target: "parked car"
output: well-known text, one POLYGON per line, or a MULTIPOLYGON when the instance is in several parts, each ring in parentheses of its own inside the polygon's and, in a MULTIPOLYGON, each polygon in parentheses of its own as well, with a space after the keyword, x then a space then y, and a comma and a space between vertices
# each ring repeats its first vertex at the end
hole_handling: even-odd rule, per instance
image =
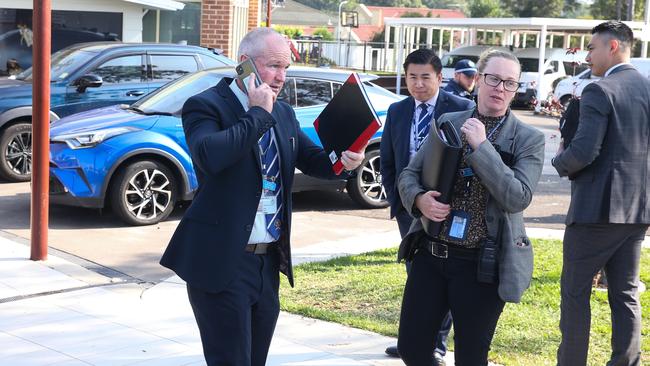
MULTIPOLYGON (((198 184, 181 124, 182 106, 188 98, 217 84, 221 78, 235 76, 234 67, 225 67, 198 72, 178 79, 130 106, 113 106, 73 115, 53 123, 51 129, 50 191, 52 203, 95 208, 109 207, 124 221, 133 225, 153 224, 165 219, 172 211, 177 201, 191 200, 198 184)), ((321 144, 312 123, 349 75, 347 71, 301 67, 290 67, 287 74, 287 79, 279 97, 294 108, 302 130, 315 142, 321 144)), ((372 138, 365 152, 366 158, 356 175, 350 179, 329 181, 312 178, 298 173, 294 183, 294 191, 321 189, 347 189, 349 195, 357 202, 366 207, 386 207, 385 192, 382 187, 379 169, 379 154, 380 130, 372 138)), ((364 83, 368 96, 380 119, 384 122, 389 105, 404 98, 371 83, 375 76, 362 73, 361 78, 364 83)))
MULTIPOLYGON (((445 83, 453 77, 456 62, 462 59, 469 59, 477 63, 480 54, 489 49, 496 49, 511 52, 518 58, 521 64, 521 75, 519 80, 522 84, 515 97, 513 103, 519 105, 528 105, 536 93, 536 85, 539 74, 539 48, 519 48, 511 49, 506 47, 488 46, 466 46, 456 48, 443 56, 441 60, 443 65, 442 76, 445 83)), ((559 81, 567 77, 578 74, 588 67, 584 63, 587 51, 579 51, 572 53, 560 48, 547 48, 545 52, 544 71, 542 78, 542 93, 544 97, 548 94, 559 81)))
MULTIPOLYGON (((55 121, 64 116, 96 108, 118 104, 131 104, 166 83, 186 74, 207 68, 234 64, 235 62, 211 50, 194 46, 167 44, 128 44, 113 42, 78 44, 61 50, 53 55, 51 65, 51 101, 50 120, 55 121)), ((0 177, 10 181, 26 181, 30 179, 31 165, 32 73, 31 67, 17 76, 16 80, 0 80, 0 164, 0 177)))
MULTIPOLYGON (((591 83, 600 79, 600 77, 593 76, 590 69, 587 69, 576 76, 562 80, 556 86, 554 90, 554 96, 565 108, 572 96, 580 96, 584 88, 591 83)), ((644 58, 632 58, 630 61, 633 66, 643 75, 650 78, 650 59, 644 58)))

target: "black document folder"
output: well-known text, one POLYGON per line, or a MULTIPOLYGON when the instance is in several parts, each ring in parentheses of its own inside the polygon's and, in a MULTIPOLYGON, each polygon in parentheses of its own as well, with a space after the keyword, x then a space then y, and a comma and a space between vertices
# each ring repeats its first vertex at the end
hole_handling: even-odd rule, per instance
POLYGON ((342 151, 348 150, 359 153, 382 124, 371 104, 359 76, 353 72, 348 79, 340 88, 314 122, 314 126, 325 151, 329 155, 334 171, 337 175, 341 173, 344 167, 340 160, 342 151))
MULTIPOLYGON (((462 156, 462 142, 458 133, 452 123, 448 121, 444 121, 435 128, 432 128, 428 136, 428 140, 422 147, 424 156, 421 180, 424 187, 428 190, 434 190, 440 192, 440 196, 436 198, 439 202, 447 204, 451 202, 456 179, 459 174, 458 171, 462 156)), ((428 235, 434 237, 439 234, 442 226, 442 222, 434 222, 423 216, 421 218, 424 229, 428 235)))

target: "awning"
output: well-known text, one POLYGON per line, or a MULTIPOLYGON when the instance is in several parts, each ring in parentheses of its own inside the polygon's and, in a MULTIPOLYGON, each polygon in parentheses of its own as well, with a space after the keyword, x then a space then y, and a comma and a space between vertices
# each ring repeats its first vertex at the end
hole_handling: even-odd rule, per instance
POLYGON ((148 9, 164 10, 168 10, 172 11, 181 10, 184 8, 185 4, 181 2, 172 0, 123 0, 130 3, 138 4, 148 9))

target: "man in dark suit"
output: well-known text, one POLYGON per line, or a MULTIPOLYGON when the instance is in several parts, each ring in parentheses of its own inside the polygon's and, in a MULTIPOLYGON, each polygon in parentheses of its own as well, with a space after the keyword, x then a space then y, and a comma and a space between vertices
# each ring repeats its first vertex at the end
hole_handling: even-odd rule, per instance
MULTIPOLYGON (((257 28, 246 35, 241 42, 238 54, 239 61, 252 58, 262 84, 256 87, 253 75, 245 85, 241 81, 225 78, 217 85, 189 99, 183 107, 183 127, 199 183, 195 198, 177 228, 161 260, 162 265, 175 271, 187 284, 188 295, 200 332, 205 357, 208 365, 261 366, 265 363, 279 311, 279 272, 285 273, 293 286, 290 246, 291 212, 291 189, 295 167, 308 174, 324 178, 335 178, 329 157, 301 131, 292 107, 275 99, 282 89, 290 62, 290 50, 285 38, 269 28, 257 28)), ((365 155, 345 151, 341 159, 346 170, 354 170, 362 161, 365 155)))
MULTIPOLYGON (((382 180, 390 207, 390 218, 395 217, 402 237, 406 235, 412 222, 412 218, 402 205, 396 185, 397 178, 418 150, 426 137, 432 124, 440 116, 445 113, 468 110, 476 105, 470 100, 459 97, 440 89, 442 65, 440 60, 433 50, 427 49, 419 49, 407 55, 404 65, 407 89, 412 96, 390 106, 384 128, 380 148, 380 168, 382 180)), ((444 319, 436 344, 435 356, 441 360, 446 352, 446 341, 452 322, 450 315, 444 319)), ((399 357, 396 346, 386 348, 386 353, 392 356, 399 357)))
POLYGON ((605 269, 608 281, 608 294, 612 317, 612 354, 608 365, 640 365, 641 314, 638 291, 639 281, 639 263, 642 243, 650 222, 650 193, 648 189, 650 118, 650 81, 628 64, 634 40, 632 30, 620 21, 609 21, 594 27, 586 61, 591 64, 592 74, 603 77, 599 82, 588 85, 582 93, 578 128, 573 139, 566 149, 561 145, 557 155, 551 162, 561 176, 571 176, 571 201, 566 220, 567 225, 563 243, 563 268, 561 280, 561 314, 560 327, 562 339, 558 352, 558 365, 583 366, 587 361, 590 326, 590 300, 592 279, 601 267, 605 269))

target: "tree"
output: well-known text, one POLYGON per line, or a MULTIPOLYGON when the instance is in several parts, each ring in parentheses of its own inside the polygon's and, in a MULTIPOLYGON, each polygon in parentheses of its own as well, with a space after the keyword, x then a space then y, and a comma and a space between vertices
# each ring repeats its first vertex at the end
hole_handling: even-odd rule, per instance
POLYGON ((564 6, 564 0, 549 0, 545 1, 533 0, 504 0, 502 3, 504 9, 509 9, 514 17, 560 17, 564 6))
POLYGON ((490 17, 492 18, 505 16, 504 12, 502 9, 500 0, 472 0, 469 4, 469 12, 471 17, 476 18, 483 18, 490 17))
MULTIPOLYGON (((591 13, 595 19, 619 19, 617 15, 617 0, 594 0, 591 6, 591 13)), ((643 19, 643 15, 645 7, 645 1, 634 1, 634 19, 643 19)), ((629 1, 627 0, 620 0, 620 19, 623 20, 627 20, 626 14, 628 13, 629 1)))
POLYGON ((319 27, 321 28, 317 28, 312 32, 313 36, 321 36, 323 40, 327 41, 331 41, 335 39, 331 32, 325 27, 319 27))

